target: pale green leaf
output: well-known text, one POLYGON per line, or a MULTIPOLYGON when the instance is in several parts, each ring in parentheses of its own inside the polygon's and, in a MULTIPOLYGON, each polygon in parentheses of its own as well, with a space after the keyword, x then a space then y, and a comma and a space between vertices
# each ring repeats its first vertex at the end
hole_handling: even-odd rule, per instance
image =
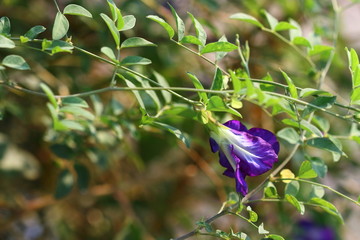
POLYGON ((290 41, 294 42, 293 41, 296 37, 300 37, 302 36, 302 32, 301 27, 298 22, 293 19, 291 19, 290 18, 289 23, 295 27, 295 28, 290 29, 289 32, 290 41))
POLYGON ((343 223, 343 219, 341 215, 335 206, 331 203, 323 199, 319 198, 312 198, 309 202, 321 208, 327 212, 328 213, 335 216, 343 223))
POLYGON ((287 22, 282 21, 280 22, 275 26, 274 31, 283 31, 291 29, 297 29, 297 27, 287 22))
POLYGON ((202 54, 214 52, 229 52, 237 49, 237 46, 231 43, 227 42, 214 42, 212 43, 206 44, 202 50, 199 52, 202 54))
POLYGON ((269 24, 271 30, 275 30, 276 32, 275 28, 278 24, 278 20, 274 17, 268 12, 266 10, 262 10, 262 12, 265 16, 269 24))
MULTIPOLYGON (((215 57, 216 61, 219 61, 220 60, 227 55, 228 52, 216 52, 215 57)), ((228 41, 225 35, 224 35, 217 41, 220 42, 228 42, 228 41)))
POLYGON ((249 205, 246 210, 248 211, 249 215, 249 220, 252 222, 256 222, 258 219, 258 214, 254 211, 252 209, 249 205))
POLYGON ((116 57, 114 51, 109 47, 105 46, 101 48, 101 52, 106 55, 106 56, 112 60, 116 61, 116 57))
POLYGON ((192 14, 188 12, 189 17, 190 16, 196 31, 197 37, 200 41, 202 44, 203 45, 199 45, 199 51, 201 51, 203 47, 206 43, 207 36, 206 32, 201 24, 192 14))
POLYGON ((64 14, 73 15, 83 16, 85 17, 92 18, 92 15, 88 10, 81 6, 76 4, 70 4, 66 6, 63 11, 64 14))
POLYGON ((360 87, 356 87, 358 88, 353 89, 351 93, 351 104, 353 104, 360 105, 360 87))
POLYGON ((63 98, 61 102, 64 105, 80 107, 84 108, 88 108, 89 106, 87 102, 81 98, 77 97, 65 97, 67 98, 63 98))
POLYGON ((226 105, 221 97, 215 95, 215 96, 210 97, 210 98, 207 105, 207 110, 217 112, 227 112, 239 117, 242 117, 240 113, 237 111, 226 105))
POLYGON ((2 60, 2 64, 7 67, 19 70, 30 70, 30 68, 28 64, 27 63, 24 58, 18 55, 8 55, 2 60))
POLYGON ((292 128, 287 127, 289 128, 284 128, 280 130, 277 134, 278 137, 285 140, 286 141, 291 144, 296 144, 300 142, 300 136, 297 131, 296 131, 292 128))
MULTIPOLYGON (((200 89, 200 90, 204 89, 204 88, 202 84, 198 78, 194 75, 190 73, 187 73, 187 75, 191 78, 192 82, 196 89, 200 89)), ((204 92, 198 92, 198 94, 201 100, 206 103, 208 100, 207 94, 204 92)))
MULTIPOLYGON (((298 194, 300 187, 300 185, 298 181, 284 180, 284 182, 287 181, 286 184, 285 190, 285 194, 295 196, 298 194)), ((283 177, 281 178, 287 178, 285 177, 284 176, 284 172, 281 176, 283 177)), ((294 178, 294 176, 290 177, 293 178, 294 178)), ((286 170, 285 168, 284 170, 286 170)), ((292 172, 291 174, 293 174, 292 172)))
POLYGON ((196 37, 191 35, 187 35, 183 37, 180 42, 183 44, 189 44, 202 45, 202 42, 196 37))
POLYGON ((277 190, 275 186, 272 182, 269 182, 265 185, 264 190, 264 197, 267 198, 278 198, 279 196, 277 192, 277 190))
POLYGON ((315 45, 311 50, 310 48, 309 55, 312 56, 322 53, 327 52, 328 52, 334 49, 332 46, 320 45, 315 45))
POLYGON ((183 132, 182 132, 178 129, 174 127, 164 123, 158 122, 153 122, 151 125, 155 126, 164 130, 168 131, 173 134, 185 144, 188 149, 190 147, 190 143, 188 139, 183 132))
POLYGON ((252 16, 249 15, 244 13, 237 13, 232 15, 231 14, 230 18, 233 19, 239 20, 250 23, 259 27, 262 28, 264 27, 257 19, 252 16))
POLYGON ((268 235, 267 234, 267 239, 276 240, 285 240, 285 238, 281 237, 283 236, 272 234, 268 235))
POLYGON ((62 38, 67 34, 69 27, 69 23, 67 19, 61 12, 57 12, 54 23, 52 31, 52 37, 54 40, 58 40, 62 38))
POLYGON ((179 16, 174 8, 169 4, 172 14, 176 21, 177 30, 178 40, 179 41, 181 41, 184 36, 185 30, 185 25, 183 21, 179 16))
POLYGON ((324 178, 326 174, 328 169, 326 164, 325 163, 321 158, 316 157, 312 157, 309 159, 312 165, 312 167, 319 177, 324 178))
POLYGON ((131 37, 122 42, 121 47, 122 48, 140 47, 147 46, 156 46, 155 44, 143 38, 137 37, 131 37))
POLYGON ((307 121, 303 119, 300 121, 300 125, 302 129, 304 129, 309 132, 317 136, 318 137, 323 137, 323 133, 315 126, 307 121))
MULTIPOLYGON (((153 71, 153 73, 155 77, 159 84, 163 87, 170 87, 167 80, 160 74, 155 71, 153 71)), ((161 90, 161 93, 164 99, 166 104, 170 104, 172 100, 172 95, 169 91, 163 90, 161 90)))
POLYGON ((358 68, 359 62, 359 60, 356 50, 355 51, 352 47, 349 51, 346 47, 345 49, 347 52, 348 59, 349 65, 350 70, 353 72, 358 68))
POLYGON ((0 35, 2 35, 6 37, 10 37, 11 25, 10 21, 8 17, 5 16, 0 18, 0 35))
POLYGON ((85 130, 85 127, 81 124, 79 122, 72 120, 68 120, 67 119, 59 121, 59 123, 67 128, 72 130, 83 131, 85 130))
POLYGON ((103 13, 100 14, 100 15, 105 22, 107 26, 110 31, 113 38, 117 47, 118 48, 120 44, 120 35, 118 30, 116 26, 114 21, 105 14, 103 13))
POLYGON ((168 34, 170 39, 172 39, 175 33, 172 27, 166 22, 165 21, 165 20, 157 16, 153 15, 150 15, 146 17, 158 23, 166 30, 168 34))
POLYGON ((120 63, 120 64, 125 66, 134 65, 147 65, 152 63, 151 60, 140 56, 126 56, 120 63))
MULTIPOLYGON (((134 90, 132 91, 136 98, 139 104, 142 109, 146 109, 145 106, 144 101, 142 99, 140 93, 139 95, 139 91, 134 90)), ((137 87, 130 81, 125 79, 125 81, 128 87, 133 88, 137 87)))
POLYGON ((0 48, 15 48, 15 43, 10 39, 2 35, 0 35, 0 48))
POLYGON ((89 111, 81 107, 75 106, 65 106, 60 108, 60 112, 69 113, 70 113, 77 117, 82 117, 89 120, 94 120, 95 118, 95 116, 89 111))
POLYGON ((318 97, 319 95, 326 96, 332 96, 332 94, 326 91, 322 90, 315 89, 311 88, 305 88, 301 90, 299 95, 300 95, 301 98, 304 98, 305 97, 317 95, 318 97))
POLYGON ((296 37, 292 40, 292 44, 293 43, 296 45, 304 46, 310 48, 312 47, 311 43, 306 38, 299 36, 297 37, 296 37))
POLYGON ((285 196, 285 200, 287 201, 294 206, 297 210, 302 216, 305 212, 305 209, 304 204, 298 201, 297 198, 292 195, 286 194, 285 196))
POLYGON ((209 88, 212 90, 222 90, 223 88, 223 78, 222 71, 217 67, 215 71, 214 77, 212 83, 211 87, 209 88))
POLYGON ((136 22, 136 18, 132 15, 125 15, 127 16, 123 16, 123 20, 124 24, 122 28, 121 27, 120 31, 124 31, 132 29, 135 26, 136 22))

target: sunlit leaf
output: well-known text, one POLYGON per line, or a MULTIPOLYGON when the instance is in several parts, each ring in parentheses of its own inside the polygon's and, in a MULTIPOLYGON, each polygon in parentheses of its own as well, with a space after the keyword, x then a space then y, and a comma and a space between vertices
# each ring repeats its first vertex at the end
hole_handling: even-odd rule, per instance
POLYGON ((24 58, 18 55, 8 55, 2 60, 2 64, 7 67, 19 70, 30 70, 30 68, 28 64, 27 63, 24 58))
POLYGON ((343 219, 341 215, 338 211, 336 207, 331 203, 323 199, 319 198, 312 198, 309 202, 316 205, 320 207, 328 213, 335 216, 342 222, 343 222, 343 219))
POLYGON ((183 21, 179 16, 174 8, 169 4, 169 6, 171 10, 172 14, 174 17, 176 21, 177 33, 178 37, 178 41, 181 41, 184 36, 185 30, 185 25, 183 21))
MULTIPOLYGON (((169 87, 168 81, 161 75, 155 71, 153 71, 155 77, 159 84, 163 87, 169 87)), ((165 90, 162 90, 161 93, 162 94, 164 99, 165 99, 165 103, 170 104, 172 100, 172 94, 169 92, 165 90)))
POLYGON ((46 30, 46 28, 42 26, 38 25, 33 27, 23 35, 25 36, 23 37, 27 37, 27 38, 32 40, 38 36, 36 35, 38 35, 46 30))
POLYGON ((298 97, 298 95, 296 87, 293 82, 292 80, 285 72, 281 71, 283 76, 285 79, 288 85, 288 87, 291 97, 295 98, 296 100, 298 97))
POLYGON ((287 127, 280 130, 277 134, 277 136, 283 139, 289 143, 292 144, 296 144, 300 142, 300 136, 296 130, 295 132, 295 129, 287 127))
POLYGON ((261 223, 258 228, 258 233, 261 234, 267 234, 270 232, 264 229, 264 225, 265 224, 261 223))
POLYGON ((76 4, 70 4, 66 6, 63 11, 64 14, 73 15, 83 16, 85 17, 92 18, 92 15, 88 10, 81 6, 76 4))
POLYGON ((264 27, 257 19, 252 16, 249 15, 244 13, 237 13, 232 15, 231 14, 230 18, 233 19, 239 20, 250 23, 259 27, 262 28, 264 27))
POLYGON ((112 60, 116 61, 116 57, 114 51, 110 48, 106 46, 105 46, 101 48, 101 52, 106 55, 106 56, 112 60))
POLYGON ((0 35, 0 48, 13 48, 15 47, 15 43, 10 39, 2 35, 0 35))
POLYGON ((303 215, 305 212, 305 208, 303 204, 304 203, 299 202, 297 199, 297 198, 292 195, 286 194, 285 196, 285 200, 287 201, 294 206, 301 215, 303 215))
POLYGON ((328 52, 334 49, 332 46, 320 45, 315 45, 311 50, 310 48, 309 55, 312 56, 325 52, 328 52))
POLYGON ((180 42, 183 44, 189 44, 202 45, 202 42, 196 37, 191 35, 187 35, 183 37, 180 42))
POLYGON ((136 22, 136 18, 132 15, 125 15, 127 16, 123 16, 123 20, 124 24, 122 28, 121 27, 120 31, 124 31, 132 29, 135 26, 136 22))
POLYGON ((299 178, 313 178, 317 177, 317 173, 316 172, 312 167, 312 165, 310 161, 304 160, 306 161, 303 161, 300 167, 298 175, 299 178))
MULTIPOLYGON (((187 73, 187 74, 190 78, 192 81, 192 82, 196 89, 198 89, 203 90, 204 88, 202 84, 198 78, 194 75, 190 73, 187 73)), ((206 103, 208 100, 207 94, 204 92, 198 92, 198 94, 201 100, 206 103)))
POLYGON ((100 14, 100 15, 105 22, 107 26, 110 31, 113 38, 117 47, 119 47, 120 43, 120 35, 118 30, 116 26, 114 21, 105 14, 103 13, 100 14))
POLYGON ((153 15, 150 15, 146 17, 158 23, 166 30, 168 34, 170 39, 172 39, 175 33, 172 27, 166 22, 165 21, 165 20, 157 16, 153 15))
POLYGON ((237 46, 231 43, 227 42, 215 42, 205 45, 204 48, 199 52, 202 54, 214 52, 229 52, 237 49, 237 46))
POLYGON ((310 48, 312 47, 311 43, 305 38, 300 36, 296 37, 292 40, 292 44, 293 43, 296 45, 304 46, 310 48))
POLYGON ((54 40, 58 40, 64 37, 67 33, 69 29, 69 23, 67 19, 61 12, 57 12, 54 23, 52 33, 52 37, 54 40))
POLYGON ((43 91, 44 91, 48 98, 50 102, 55 109, 58 108, 58 104, 54 94, 50 88, 45 84, 44 83, 40 83, 40 86, 43 91))
POLYGON ((283 31, 291 29, 296 29, 298 28, 293 25, 287 22, 282 21, 280 22, 275 26, 274 31, 283 31))
POLYGON ((140 56, 127 56, 119 63, 122 65, 128 66, 131 65, 147 65, 152 63, 151 60, 140 56))
POLYGON ((199 51, 201 51, 203 47, 206 43, 207 36, 206 32, 200 22, 190 13, 188 13, 192 21, 196 31, 197 37, 200 41, 202 44, 203 45, 199 45, 199 51))
POLYGON ((155 46, 157 45, 143 38, 137 37, 131 37, 122 42, 121 47, 122 48, 140 47, 147 46, 155 46))

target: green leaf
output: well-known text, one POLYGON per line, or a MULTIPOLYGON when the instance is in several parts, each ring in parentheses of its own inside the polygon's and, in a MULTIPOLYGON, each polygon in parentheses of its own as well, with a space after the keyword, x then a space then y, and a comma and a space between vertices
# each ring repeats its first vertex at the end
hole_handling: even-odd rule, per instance
POLYGON ((27 63, 24 58, 18 55, 8 55, 2 60, 2 64, 7 67, 19 70, 30 70, 30 68, 28 64, 27 63))
POLYGON ((359 64, 356 68, 355 66, 355 71, 352 71, 352 88, 356 88, 360 86, 360 66, 359 64))
POLYGON ((328 213, 335 216, 343 223, 343 219, 341 215, 338 211, 336 207, 331 203, 323 199, 319 198, 313 198, 308 202, 314 204, 326 211, 328 213))
POLYGON ((178 129, 174 127, 164 123, 158 122, 153 122, 151 125, 155 126, 164 130, 168 131, 174 135, 183 142, 186 146, 188 148, 190 147, 190 143, 188 139, 184 134, 183 132, 182 132, 178 129))
POLYGON ((272 182, 268 182, 264 188, 264 197, 267 198, 278 198, 279 196, 277 192, 277 190, 275 186, 272 182))
POLYGON ((323 134, 318 128, 307 121, 303 119, 300 122, 300 124, 301 128, 319 137, 323 137, 323 134))
POLYGON ((214 42, 212 43, 206 44, 202 50, 199 52, 202 54, 214 52, 229 52, 237 49, 237 46, 231 43, 227 42, 214 42))
POLYGON ((304 98, 310 96, 316 96, 320 95, 325 96, 332 96, 332 94, 326 91, 310 88, 305 88, 301 90, 299 95, 300 95, 301 98, 304 98))
POLYGON ((77 97, 65 97, 67 98, 63 98, 61 103, 64 105, 74 106, 77 107, 88 108, 89 106, 86 101, 81 98, 77 97))
POLYGON ((349 65, 350 70, 353 72, 358 68, 359 64, 359 59, 356 51, 352 48, 351 47, 350 52, 346 47, 345 49, 347 52, 348 59, 349 65))
POLYGON ((325 163, 321 158, 315 157, 314 157, 309 158, 309 159, 311 163, 312 167, 319 177, 324 178, 326 174, 328 169, 326 164, 325 163))
POLYGON ((65 41, 59 40, 55 40, 51 41, 44 39, 43 38, 42 45, 42 50, 45 51, 51 51, 51 53, 52 55, 60 52, 67 52, 71 53, 73 48, 75 48, 71 44, 65 41))
POLYGON ((54 23, 52 33, 52 37, 54 40, 58 40, 64 37, 67 33, 69 29, 69 23, 67 19, 61 12, 57 12, 54 23))
MULTIPOLYGON (((145 106, 145 105, 142 99, 140 93, 139 95, 139 91, 135 90, 132 91, 136 98, 139 104, 142 109, 146 109, 145 106)), ((133 88, 137 87, 130 81, 125 79, 125 81, 128 87, 133 88)))
MULTIPOLYGON (((166 79, 161 75, 155 71, 153 71, 153 73, 155 77, 159 84, 163 87, 169 87, 169 85, 166 79)), ((172 101, 172 95, 169 91, 163 90, 161 90, 161 93, 164 99, 166 104, 170 104, 172 101)))
POLYGON ((342 154, 342 151, 328 138, 314 138, 306 141, 306 143, 309 147, 310 146, 321 149, 331 152, 342 154))
MULTIPOLYGON (((156 106, 158 110, 162 107, 162 105, 155 91, 151 90, 147 90, 144 92, 146 92, 156 106)), ((151 86, 147 80, 143 79, 140 80, 140 82, 138 78, 137 80, 139 81, 144 88, 151 88, 151 86)))
POLYGON ((105 22, 108 28, 109 29, 114 40, 117 48, 119 48, 120 44, 120 35, 118 30, 116 26, 114 21, 105 14, 103 13, 100 14, 100 15, 105 22))
POLYGON ((84 131, 85 129, 85 127, 83 125, 78 122, 73 120, 69 120, 65 119, 66 120, 62 120, 58 122, 63 126, 64 126, 69 129, 81 131, 84 131))
POLYGON ((11 36, 10 32, 11 30, 11 25, 10 21, 8 17, 5 16, 0 18, 0 35, 2 35, 6 37, 10 37, 11 36))
POLYGON ((45 84, 44 83, 40 83, 40 86, 43 91, 44 91, 53 107, 56 109, 58 108, 58 104, 54 94, 50 88, 45 84))
POLYGON ((296 37, 292 40, 292 42, 293 44, 303 46, 310 48, 312 47, 311 43, 305 38, 300 36, 296 37))
MULTIPOLYGON (((172 14, 176 21, 177 30, 178 40, 179 41, 181 41, 184 36, 185 30, 185 25, 183 21, 179 16, 174 8, 169 4, 168 4, 171 10, 172 14)), ((171 36, 170 38, 172 38, 171 36)))
POLYGON ((172 39, 175 33, 172 27, 166 22, 161 18, 157 16, 153 15, 150 15, 146 17, 156 22, 162 26, 167 32, 170 39, 172 39))
POLYGON ((358 88, 353 89, 351 93, 351 104, 353 104, 360 105, 360 87, 356 87, 358 88))
POLYGON ((325 194, 325 189, 323 187, 315 185, 311 185, 312 188, 310 193, 310 197, 313 198, 322 198, 325 194))
POLYGON ((151 60, 143 57, 137 56, 126 56, 120 63, 120 64, 125 66, 132 65, 147 65, 152 63, 151 60))
POLYGON ((15 43, 10 39, 2 35, 0 35, 0 48, 15 48, 15 43))
POLYGON ((237 13, 232 15, 231 14, 230 18, 233 19, 239 20, 250 23, 259 27, 262 28, 264 27, 257 19, 252 16, 249 15, 244 13, 237 13))
POLYGON ((64 14, 73 15, 83 16, 85 17, 92 18, 92 15, 88 10, 81 6, 76 4, 70 4, 66 6, 63 11, 64 14))
POLYGON ((331 108, 334 104, 336 100, 336 96, 318 96, 313 100, 309 103, 312 104, 306 107, 306 108, 303 113, 303 116, 305 116, 316 110, 317 109, 311 106, 311 105, 314 105, 318 107, 326 109, 331 108))
POLYGON ((118 31, 122 30, 122 29, 124 26, 124 22, 123 17, 121 13, 120 9, 116 8, 117 19, 116 22, 116 27, 118 31))
POLYGON ((25 36, 23 37, 27 37, 27 38, 32 40, 38 36, 36 35, 38 35, 46 30, 46 28, 42 26, 38 25, 33 27, 23 35, 25 36))
POLYGON ((285 72, 281 71, 282 74, 286 81, 288 85, 288 87, 291 97, 295 98, 296 100, 298 97, 298 95, 296 87, 291 79, 285 72))
MULTIPOLYGON (((216 52, 215 57, 216 61, 219 61, 220 60, 227 55, 227 52, 216 52)), ((224 35, 217 41, 220 42, 228 42, 226 36, 224 35)))
MULTIPOLYGON (((196 89, 202 89, 200 90, 204 89, 204 88, 202 84, 198 78, 194 75, 190 73, 187 73, 187 75, 191 78, 192 82, 196 89)), ((201 100, 202 101, 206 103, 208 100, 207 94, 204 92, 198 92, 198 94, 201 100)))
POLYGON ((107 0, 108 6, 109 6, 112 17, 113 22, 115 23, 117 21, 118 17, 119 10, 115 3, 111 0, 107 0))
POLYGON ((211 111, 220 112, 227 112, 239 117, 242 117, 240 113, 226 105, 221 97, 215 95, 210 98, 207 105, 207 110, 211 111))
POLYGON ((189 44, 202 45, 202 42, 196 37, 191 35, 187 35, 185 36, 181 39, 180 43, 185 44, 189 44))
POLYGON ((265 10, 260 11, 264 14, 269 24, 271 30, 275 30, 275 28, 278 24, 278 20, 274 17, 268 12, 265 10))
POLYGON ((217 67, 215 71, 215 74, 213 79, 212 84, 210 88, 212 90, 222 90, 223 88, 223 77, 221 69, 217 67))
POLYGON ((283 236, 272 234, 271 234, 267 236, 267 239, 274 240, 285 240, 285 238, 281 237, 283 236))
POLYGON ((53 154, 60 158, 68 160, 72 160, 76 155, 76 153, 73 149, 68 146, 69 145, 56 143, 50 145, 50 149, 53 154))
POLYGON ((292 144, 296 144, 300 142, 300 135, 292 128, 286 127, 288 128, 284 128, 277 133, 277 135, 278 137, 283 139, 289 143, 292 144))
POLYGON ((105 46, 101 48, 101 52, 106 55, 106 56, 112 60, 117 61, 114 51, 109 47, 105 46))
POLYGON ((285 200, 287 201, 294 206, 301 215, 303 215, 305 212, 305 208, 303 204, 304 203, 299 202, 297 199, 297 198, 292 195, 286 194, 285 196, 285 200))
POLYGON ((296 37, 300 37, 302 36, 302 32, 300 24, 296 21, 293 19, 291 19, 290 18, 289 23, 295 27, 295 28, 290 29, 289 32, 290 41, 293 42, 293 41, 296 37))
POLYGON ((258 214, 254 211, 252 209, 249 205, 247 208, 247 210, 249 214, 249 220, 252 222, 256 222, 258 219, 258 214))
POLYGON ((311 50, 310 48, 309 55, 309 56, 313 56, 318 54, 330 51, 334 49, 332 46, 319 45, 315 45, 311 50))
MULTIPOLYGON (((298 194, 300 187, 300 185, 298 181, 284 180, 285 181, 291 181, 287 183, 285 187, 285 194, 292 195, 292 196, 296 196, 298 194)), ((294 174, 292 173, 291 173, 292 175, 294 174)))
POLYGON ((82 117, 89 120, 94 120, 95 118, 95 116, 89 111, 83 108, 76 106, 65 106, 60 108, 60 112, 70 113, 77 117, 82 117))
POLYGON ((270 232, 264 229, 264 225, 265 224, 261 223, 258 228, 258 233, 261 234, 267 234, 270 232))
POLYGON ((282 31, 292 29, 297 29, 297 27, 287 22, 282 21, 280 22, 275 26, 274 31, 282 31))
POLYGON ((236 76, 235 72, 231 71, 229 71, 231 79, 233 85, 234 93, 238 93, 240 92, 242 88, 242 84, 239 78, 237 77, 239 76, 236 76))
POLYGON ((61 171, 57 180, 56 189, 55 188, 54 198, 56 199, 60 199, 66 196, 72 191, 74 184, 74 178, 69 170, 66 169, 61 171))
POLYGON ((306 160, 304 161, 303 161, 300 167, 298 175, 299 178, 315 178, 317 177, 317 173, 316 172, 312 167, 312 165, 310 161, 306 160))
POLYGON ((206 43, 207 35, 203 27, 200 23, 192 14, 188 12, 188 14, 190 17, 192 21, 196 31, 197 37, 200 41, 202 44, 203 45, 199 45, 199 51, 201 51, 203 47, 206 43))
POLYGON ((80 191, 86 191, 88 188, 90 180, 90 173, 88 169, 85 165, 81 164, 74 164, 74 169, 77 175, 77 184, 80 191))
POLYGON ((127 16, 123 16, 123 19, 124 25, 120 30, 120 31, 124 31, 132 29, 135 26, 136 22, 136 18, 132 15, 125 15, 127 16))
POLYGON ((137 37, 132 37, 127 39, 121 44, 121 48, 141 47, 146 46, 155 46, 157 45, 143 38, 137 37))
POLYGON ((330 127, 330 123, 329 120, 323 117, 316 115, 315 114, 312 120, 324 133, 325 134, 329 131, 330 127))

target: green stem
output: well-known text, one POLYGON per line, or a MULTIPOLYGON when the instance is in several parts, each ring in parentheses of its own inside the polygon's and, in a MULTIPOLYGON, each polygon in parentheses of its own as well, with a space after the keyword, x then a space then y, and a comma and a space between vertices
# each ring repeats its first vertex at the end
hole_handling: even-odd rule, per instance
POLYGON ((336 190, 326 185, 319 183, 303 179, 295 178, 276 178, 273 180, 278 181, 288 180, 302 182, 318 186, 322 187, 329 190, 338 195, 352 202, 358 206, 360 206, 360 202, 357 201, 336 190))
POLYGON ((238 49, 237 47, 238 53, 239 55, 244 67, 247 74, 247 76, 251 77, 250 76, 250 73, 248 61, 246 60, 245 59, 242 52, 239 38, 239 36, 237 33, 236 38, 236 42, 238 49))

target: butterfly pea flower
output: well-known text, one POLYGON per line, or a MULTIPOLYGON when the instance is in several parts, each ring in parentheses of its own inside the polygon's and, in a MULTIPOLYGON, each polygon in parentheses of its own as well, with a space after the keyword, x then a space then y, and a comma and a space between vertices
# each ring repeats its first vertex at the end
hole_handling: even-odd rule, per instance
POLYGON ((248 193, 248 187, 244 177, 249 176, 258 176, 270 170, 278 159, 279 143, 273 133, 267 130, 260 128, 252 128, 248 130, 240 121, 232 120, 220 125, 211 128, 210 137, 210 144, 212 152, 219 152, 219 162, 226 169, 223 174, 231 178, 235 178, 236 182, 236 191, 240 193, 244 196, 248 193))

